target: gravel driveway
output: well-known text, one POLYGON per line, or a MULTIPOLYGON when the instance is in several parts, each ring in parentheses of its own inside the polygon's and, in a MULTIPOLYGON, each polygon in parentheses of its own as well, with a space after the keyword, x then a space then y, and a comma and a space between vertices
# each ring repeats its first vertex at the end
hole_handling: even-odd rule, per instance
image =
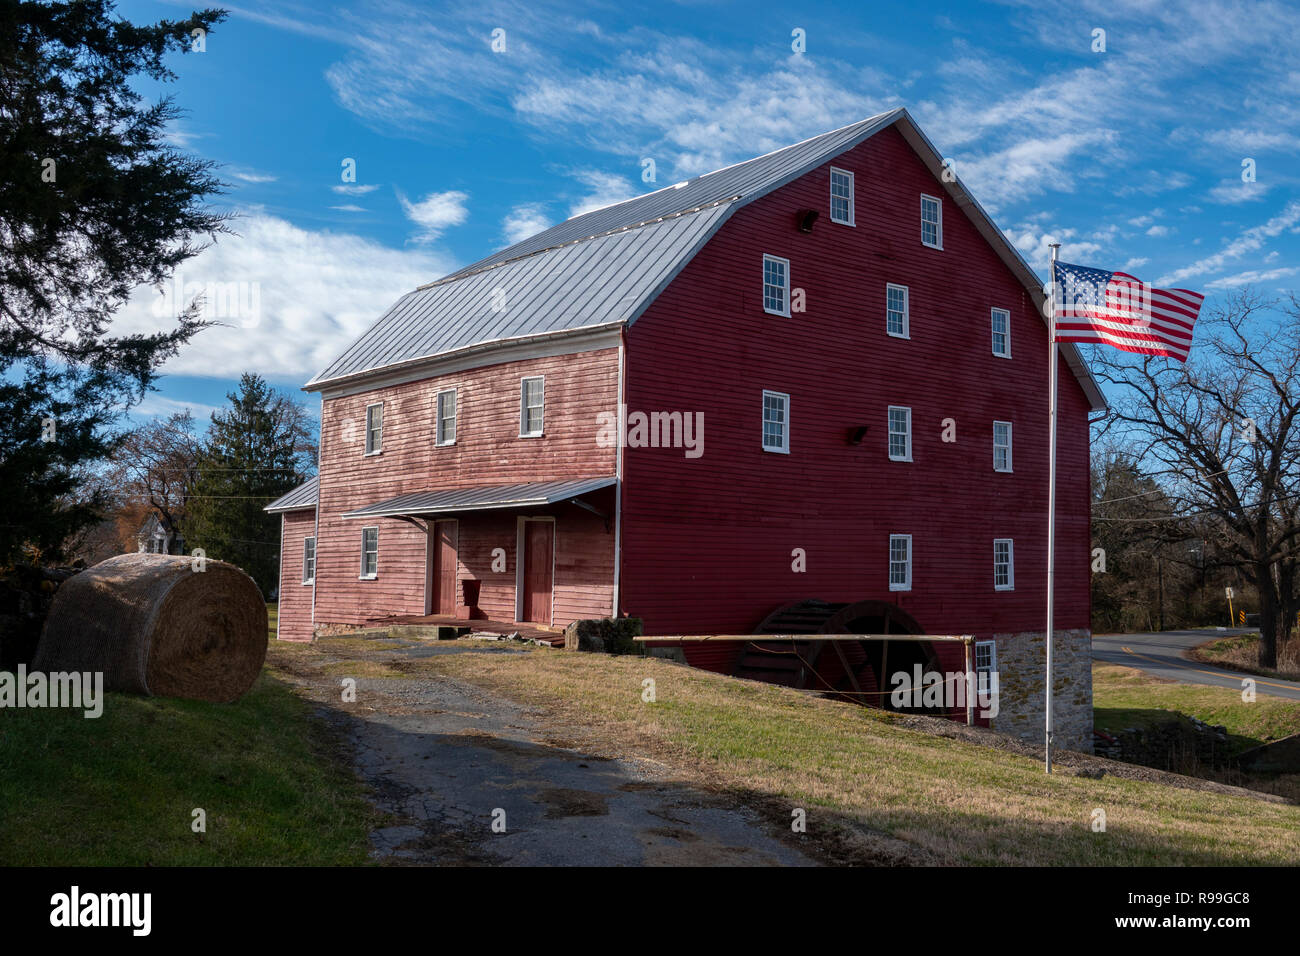
POLYGON ((356 702, 340 702, 340 683, 348 674, 350 654, 342 646, 360 651, 356 673, 372 673, 437 653, 521 653, 507 646, 354 640, 330 642, 276 657, 275 668, 299 685, 350 742, 357 773, 373 787, 372 800, 392 821, 371 835, 373 855, 388 862, 421 865, 481 865, 724 866, 815 865, 815 861, 792 845, 794 837, 781 834, 724 796, 674 782, 669 767, 651 760, 602 758, 546 742, 567 736, 542 715, 462 681, 439 675, 356 677, 356 702))

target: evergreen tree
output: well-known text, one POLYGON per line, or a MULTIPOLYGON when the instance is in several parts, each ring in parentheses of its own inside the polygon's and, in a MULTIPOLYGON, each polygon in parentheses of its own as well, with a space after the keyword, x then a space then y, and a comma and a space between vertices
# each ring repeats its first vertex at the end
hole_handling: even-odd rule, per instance
POLYGON ((278 584, 280 517, 263 512, 263 507, 305 480, 315 461, 312 425, 304 407, 288 395, 273 390, 259 375, 244 373, 237 392, 228 394, 231 408, 213 413, 188 496, 186 538, 189 549, 201 548, 207 557, 228 561, 246 570, 268 597, 278 584))
POLYGON ((181 155, 166 142, 166 125, 177 113, 169 99, 147 104, 137 91, 140 79, 172 80, 165 56, 191 51, 194 31, 208 31, 225 16, 217 10, 198 12, 183 20, 136 26, 116 16, 106 0, 48 3, 0 1, 0 316, 0 488, 0 564, 59 559, 63 542, 97 520, 103 495, 78 493, 87 464, 103 458, 118 439, 113 427, 125 407, 139 400, 154 380, 157 368, 205 324, 194 303, 170 327, 148 335, 112 336, 111 318, 140 284, 166 282, 176 267, 201 249, 200 239, 222 232, 224 217, 206 210, 203 200, 221 190, 210 163, 181 155))

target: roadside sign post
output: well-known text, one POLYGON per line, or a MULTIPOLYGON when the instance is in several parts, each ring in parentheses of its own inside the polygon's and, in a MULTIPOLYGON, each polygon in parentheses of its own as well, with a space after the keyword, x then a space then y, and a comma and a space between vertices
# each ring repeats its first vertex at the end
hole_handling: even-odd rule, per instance
POLYGON ((1234 596, 1234 591, 1232 587, 1226 587, 1225 590, 1229 605, 1229 626, 1231 627, 1235 619, 1232 606, 1232 600, 1234 596))

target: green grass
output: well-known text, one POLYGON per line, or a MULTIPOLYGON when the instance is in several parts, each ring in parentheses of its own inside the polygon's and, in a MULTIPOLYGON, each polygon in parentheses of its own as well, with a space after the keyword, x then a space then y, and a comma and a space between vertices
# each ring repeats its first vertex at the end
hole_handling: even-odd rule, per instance
POLYGON ((375 817, 356 779, 335 754, 333 743, 304 702, 285 684, 264 672, 246 696, 232 705, 107 693, 102 717, 90 720, 69 709, 0 710, 0 865, 347 865, 367 862, 367 837, 375 817), (191 827, 195 807, 206 811, 206 833, 194 833, 191 827))
POLYGON ((1113 733, 1128 727, 1147 727, 1169 719, 1171 713, 1197 718, 1209 724, 1225 726, 1230 736, 1230 746, 1235 752, 1300 732, 1300 702, 1258 694, 1254 703, 1243 702, 1240 691, 1228 688, 1182 684, 1159 679, 1132 668, 1098 664, 1093 667, 1093 686, 1095 727, 1113 733))

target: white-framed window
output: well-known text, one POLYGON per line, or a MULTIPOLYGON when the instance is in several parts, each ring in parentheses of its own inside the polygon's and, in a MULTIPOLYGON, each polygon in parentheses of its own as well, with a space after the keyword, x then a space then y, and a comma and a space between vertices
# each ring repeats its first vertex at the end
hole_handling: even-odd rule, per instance
POLYGON ((910 407, 888 406, 888 447, 889 459, 897 461, 912 461, 911 434, 911 411, 910 407))
POLYGON ((314 583, 314 579, 316 560, 316 540, 315 536, 304 537, 303 548, 302 585, 310 585, 314 583))
POLYGON ((830 210, 832 222, 851 226, 855 225, 854 182, 854 176, 852 172, 832 167, 830 171, 830 210))
POLYGON ((366 410, 365 455, 374 455, 382 452, 383 402, 367 405, 366 410))
POLYGON ((974 647, 974 665, 976 673, 977 693, 986 694, 993 692, 992 679, 989 675, 994 674, 997 670, 997 650, 995 641, 976 641, 974 647))
POLYGON ((763 258, 763 306, 766 313, 790 317, 790 263, 788 259, 765 254, 763 258))
POLYGON ((535 437, 543 435, 544 413, 544 376, 522 378, 521 382, 520 405, 520 437, 535 437))
POLYGON ((1014 570, 1013 539, 994 539, 994 584, 996 590, 1014 590, 1014 570))
POLYGON ((909 291, 907 286, 890 283, 887 286, 887 333, 892 336, 910 338, 909 291))
POLYGON ((788 454, 790 449, 789 421, 790 399, 788 394, 766 390, 762 391, 762 449, 766 451, 788 454))
POLYGON ((1010 340, 1010 314, 1008 310, 997 308, 992 308, 991 313, 992 341, 992 354, 999 357, 1011 358, 1010 340))
POLYGON ((453 388, 439 391, 436 396, 436 445, 455 445, 457 422, 457 390, 453 388))
POLYGON ((993 426, 993 458, 995 471, 1002 472, 1012 472, 1012 423, 1008 422, 994 421, 993 426))
POLYGON ((362 539, 360 573, 360 579, 373 579, 377 577, 378 554, 378 526, 361 528, 362 539))
POLYGON ((921 199, 921 235, 923 244, 931 248, 942 249, 942 203, 938 197, 922 194, 921 199))
POLYGON ((889 590, 894 591, 906 591, 911 590, 912 580, 912 535, 891 535, 889 546, 889 590))

